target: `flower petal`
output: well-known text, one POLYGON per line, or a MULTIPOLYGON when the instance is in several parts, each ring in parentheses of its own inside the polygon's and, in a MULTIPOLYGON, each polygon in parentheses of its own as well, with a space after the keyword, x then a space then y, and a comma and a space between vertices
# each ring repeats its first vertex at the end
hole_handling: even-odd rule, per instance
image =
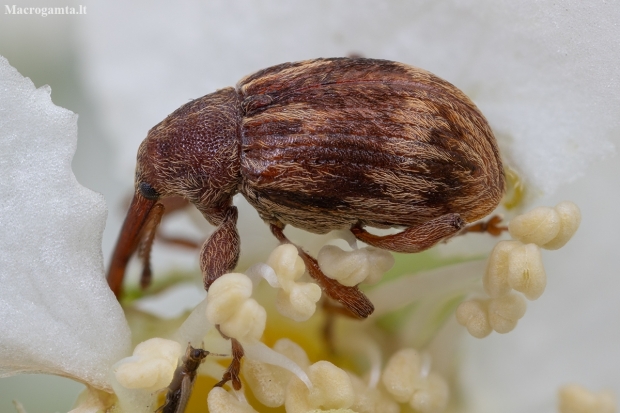
POLYGON ((51 103, 49 87, 35 88, 30 80, 22 76, 0 56, 0 138, 2 145, 0 156, 0 198, 2 202, 0 209, 0 304, 0 376, 29 372, 45 372, 73 378, 100 389, 110 390, 107 374, 110 366, 129 352, 130 334, 122 309, 109 289, 104 277, 101 250, 101 238, 106 216, 106 207, 102 196, 79 185, 71 169, 71 160, 77 144, 77 115, 51 103))

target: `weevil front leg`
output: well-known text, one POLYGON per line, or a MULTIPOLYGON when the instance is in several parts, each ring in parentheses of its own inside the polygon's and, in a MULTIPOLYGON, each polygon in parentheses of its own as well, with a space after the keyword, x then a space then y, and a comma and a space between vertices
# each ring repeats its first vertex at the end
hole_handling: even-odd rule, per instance
POLYGON ((397 234, 382 236, 371 234, 358 225, 352 227, 351 231, 357 239, 371 246, 396 252, 409 253, 414 253, 426 250, 436 244, 440 241, 455 235, 465 226, 465 221, 461 218, 459 214, 453 213, 443 215, 418 226, 408 228, 397 234))
POLYGON ((225 211, 223 215, 223 219, 220 225, 210 237, 204 243, 200 253, 200 266, 203 276, 203 280, 206 291, 214 281, 224 274, 233 270, 237 264, 239 258, 240 248, 240 240, 236 225, 238 214, 236 206, 229 206, 225 211))
MULTIPOLYGON (((356 318, 366 318, 374 311, 374 307, 372 303, 356 286, 351 287, 342 285, 337 281, 326 276, 321 270, 316 259, 312 257, 304 251, 300 247, 296 246, 300 257, 302 258, 309 274, 329 297, 339 302, 356 318)), ((288 243, 295 245, 288 240, 283 232, 284 224, 279 223, 270 225, 271 230, 275 237, 282 243, 288 243)))

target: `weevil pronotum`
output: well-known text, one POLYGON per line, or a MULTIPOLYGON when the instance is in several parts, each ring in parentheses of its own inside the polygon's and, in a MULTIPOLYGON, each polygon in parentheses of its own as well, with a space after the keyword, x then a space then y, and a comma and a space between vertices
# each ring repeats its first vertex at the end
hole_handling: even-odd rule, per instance
MULTIPOLYGON (((113 292, 119 294, 127 262, 142 240, 147 270, 150 245, 164 209, 161 199, 177 195, 192 203, 216 229, 200 250, 200 264, 207 291, 212 282, 235 267, 238 259, 240 240, 236 227, 237 211, 231 197, 240 192, 255 209, 281 242, 289 242, 282 231, 287 224, 315 233, 349 229, 358 239, 370 245, 397 252, 420 252, 462 231, 465 225, 487 216, 498 204, 504 191, 504 173, 495 138, 485 118, 468 97, 456 87, 426 71, 397 62, 360 58, 332 58, 281 64, 259 71, 241 80, 235 88, 226 88, 186 103, 149 131, 138 152, 134 196, 114 253, 108 279, 113 292), (366 232, 365 227, 405 229, 397 234, 380 236, 366 232)), ((313 257, 298 249, 310 272, 325 292, 360 319, 372 314, 373 305, 357 287, 346 287, 323 275, 313 257)))

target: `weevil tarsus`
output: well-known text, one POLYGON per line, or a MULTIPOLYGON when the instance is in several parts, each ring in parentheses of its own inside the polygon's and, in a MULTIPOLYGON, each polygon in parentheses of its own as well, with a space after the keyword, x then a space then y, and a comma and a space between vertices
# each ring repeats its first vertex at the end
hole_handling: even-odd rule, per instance
POLYGON ((493 236, 500 236, 503 232, 508 231, 508 227, 505 225, 500 225, 504 218, 500 215, 495 215, 485 220, 481 221, 467 226, 460 231, 458 235, 461 235, 472 232, 475 233, 485 233, 489 234, 493 236))
POLYGON ((270 225, 271 231, 280 243, 289 243, 296 246, 298 252, 304 263, 309 274, 318 284, 326 294, 326 295, 342 304, 347 311, 354 317, 363 319, 368 317, 374 310, 374 306, 366 296, 356 287, 344 286, 337 281, 326 276, 321 270, 316 259, 309 255, 301 248, 290 242, 283 232, 285 225, 281 223, 270 225))
POLYGON ((423 251, 433 246, 442 240, 449 238, 457 234, 466 224, 459 214, 449 213, 428 221, 420 225, 408 228, 396 234, 380 236, 369 233, 359 225, 352 226, 351 230, 357 239, 367 244, 375 247, 403 253, 414 253, 423 251))

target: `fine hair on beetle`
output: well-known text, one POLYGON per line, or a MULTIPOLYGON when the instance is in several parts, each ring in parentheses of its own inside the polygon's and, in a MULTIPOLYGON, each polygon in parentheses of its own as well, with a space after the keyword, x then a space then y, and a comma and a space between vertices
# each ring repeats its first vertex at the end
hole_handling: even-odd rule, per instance
MULTIPOLYGON (((283 232, 287 224, 319 235, 334 230, 350 230, 357 239, 372 246, 396 252, 413 253, 426 250, 441 241, 468 230, 485 230, 490 226, 466 227, 493 212, 504 194, 504 172, 495 137, 484 116, 465 94, 448 82, 424 70, 397 62, 363 58, 328 58, 286 63, 263 69, 240 80, 235 87, 224 88, 183 105, 150 130, 138 150, 134 196, 114 252, 107 280, 118 297, 128 260, 139 247, 144 264, 143 285, 150 279, 150 245, 164 210, 162 200, 178 196, 193 204, 209 223, 217 227, 200 249, 200 266, 206 290, 219 277, 235 269, 239 256, 240 240, 236 225, 238 212, 231 199, 240 192, 282 244, 290 242, 283 232), (403 229, 392 235, 373 235, 365 227, 403 229)), ((323 275, 315 259, 298 247, 309 273, 326 294, 352 316, 366 319, 375 307, 357 287, 347 287, 323 275)))
MULTIPOLYGON (((109 287, 119 296, 127 263, 137 249, 143 261, 142 287, 150 283, 150 254, 157 227, 170 200, 179 198, 194 205, 209 223, 217 227, 200 249, 200 264, 205 290, 222 275, 234 270, 239 258, 240 241, 237 226, 238 211, 231 201, 238 192, 252 205, 280 243, 290 243, 283 230, 288 225, 319 234, 335 230, 349 230, 361 242, 394 252, 416 253, 456 235, 476 231, 499 235, 505 228, 498 226, 499 218, 468 226, 490 214, 497 207, 504 192, 504 171, 494 135, 482 113, 462 91, 427 71, 393 61, 359 58, 332 58, 280 64, 245 77, 234 87, 224 88, 183 105, 150 130, 138 150, 134 195, 117 242, 108 274, 109 287), (394 235, 373 235, 365 227, 403 229, 394 235)), ((359 318, 367 318, 375 308, 358 286, 345 286, 323 274, 315 259, 297 246, 308 272, 328 298, 337 302, 342 313, 359 318)), ((231 336, 233 360, 218 386, 230 381, 240 389, 239 370, 244 348, 231 336)), ((208 352, 197 354, 194 361, 186 354, 187 371, 194 371, 208 352)), ((177 402, 170 401, 166 411, 180 412, 177 402)), ((190 397, 177 386, 171 397, 190 397)))
MULTIPOLYGON (((400 252, 422 251, 457 233, 468 223, 481 219, 496 208, 504 192, 504 174, 495 138, 486 120, 470 99, 454 86, 426 71, 397 62, 360 58, 333 58, 281 64, 255 73, 241 80, 235 88, 226 88, 185 104, 152 129, 139 148, 135 178, 136 192, 117 245, 108 279, 118 295, 127 261, 138 245, 144 226, 157 227, 151 221, 161 219, 161 213, 153 213, 153 207, 162 197, 179 196, 194 204, 209 222, 218 227, 201 249, 201 268, 206 289, 218 277, 234 268, 238 259, 240 241, 236 227, 237 209, 232 204, 232 197, 240 192, 270 226, 281 230, 288 224, 317 234, 349 228, 359 240, 377 247, 400 252), (365 226, 381 228, 397 227, 406 229, 396 235, 373 236, 365 230, 365 226)), ((334 296, 335 292, 325 289, 327 296, 334 296)))

